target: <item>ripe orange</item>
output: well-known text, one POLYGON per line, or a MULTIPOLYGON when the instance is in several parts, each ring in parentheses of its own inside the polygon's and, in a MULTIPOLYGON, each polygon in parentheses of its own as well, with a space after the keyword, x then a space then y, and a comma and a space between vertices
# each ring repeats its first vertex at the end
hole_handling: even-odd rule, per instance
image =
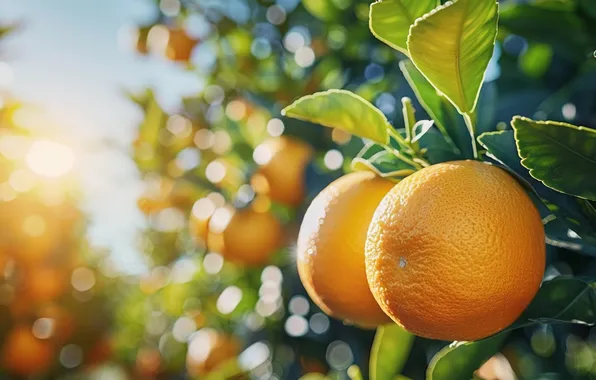
POLYGON ((24 286, 25 294, 30 297, 33 301, 46 302, 54 300, 66 292, 68 284, 68 279, 67 274, 58 269, 49 267, 31 267, 26 270, 24 279, 24 286))
POLYGON ((55 304, 48 304, 42 308, 37 312, 37 316, 41 318, 49 318, 53 320, 54 324, 52 337, 56 341, 62 343, 68 341, 76 329, 77 323, 71 311, 55 304))
POLYGON ((7 202, 3 202, 0 206, 0 251, 12 255, 19 261, 27 263, 34 263, 42 261, 51 255, 63 236, 63 232, 61 224, 61 209, 57 207, 51 207, 41 202, 33 196, 26 194, 7 202))
POLYGON ((34 336, 29 326, 19 325, 14 328, 8 335, 3 343, 2 363, 4 368, 15 374, 27 376, 44 372, 51 366, 54 356, 54 348, 49 341, 39 339, 34 336))
POLYGON ((269 212, 258 212, 251 208, 235 211, 222 233, 218 233, 217 226, 218 222, 216 213, 212 218, 211 226, 215 227, 210 233, 208 241, 209 249, 222 254, 226 260, 249 266, 256 266, 266 264, 274 253, 284 244, 284 230, 278 219, 269 212))
POLYGON ((141 378, 147 379, 151 379, 156 378, 159 373, 160 369, 162 365, 162 358, 160 353, 157 348, 142 348, 138 350, 135 365, 136 374, 141 378))
POLYGON ((229 336, 209 328, 204 328, 195 333, 190 341, 187 353, 186 362, 188 373, 192 376, 203 376, 216 369, 230 360, 238 356, 240 349, 240 344, 233 336, 229 336))
POLYGON ((176 61, 187 61, 190 59, 193 50, 195 46, 199 41, 191 37, 187 34, 185 30, 177 28, 171 28, 169 31, 166 52, 166 56, 170 59, 176 61))
POLYGON ((98 366, 107 362, 113 357, 114 353, 114 345, 112 340, 110 336, 104 336, 95 342, 85 357, 84 364, 85 362, 85 366, 90 367, 98 366))
MULTIPOLYGON (((311 147, 307 144, 291 137, 280 137, 267 140, 255 149, 255 158, 260 166, 258 174, 266 179, 268 190, 268 196, 274 201, 292 206, 298 205, 303 200, 305 193, 305 169, 313 154, 311 147)), ((257 187, 257 191, 261 190, 257 187)))
POLYGON ((329 315, 348 321, 363 327, 374 327, 390 321, 389 317, 381 310, 370 291, 367 281, 364 262, 365 245, 368 227, 378 204, 395 184, 370 172, 357 172, 346 175, 331 184, 318 195, 307 210, 302 223, 297 244, 297 261, 299 274, 303 284, 314 302, 329 315))
POLYGON ((421 170, 402 181, 389 192, 377 209, 369 230, 366 251, 367 276, 373 294, 385 312, 397 323, 418 336, 444 340, 478 340, 494 334, 514 322, 531 301, 540 285, 545 267, 545 234, 539 213, 521 185, 504 171, 494 166, 474 161, 459 161, 435 165, 421 170))

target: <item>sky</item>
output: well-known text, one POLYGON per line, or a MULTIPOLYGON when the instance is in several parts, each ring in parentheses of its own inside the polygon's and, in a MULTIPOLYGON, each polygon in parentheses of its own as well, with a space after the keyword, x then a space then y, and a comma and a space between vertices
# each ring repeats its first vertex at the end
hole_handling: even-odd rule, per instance
POLYGON ((201 86, 200 78, 185 72, 174 63, 138 56, 122 43, 127 26, 148 21, 153 14, 153 8, 144 0, 0 0, 0 21, 18 21, 23 26, 6 42, 5 57, 13 72, 13 79, 8 85, 9 91, 17 98, 42 107, 60 127, 60 133, 67 137, 77 153, 77 171, 80 175, 84 194, 84 209, 91 215, 90 237, 94 243, 109 248, 118 267, 128 272, 137 273, 143 270, 144 266, 136 247, 136 237, 145 220, 136 207, 136 199, 144 190, 134 164, 128 155, 128 148, 142 114, 124 95, 124 90, 139 90, 147 86, 159 89, 163 103, 174 108, 181 95, 196 92, 201 86), (106 140, 115 142, 115 147, 107 147, 97 143, 106 140))

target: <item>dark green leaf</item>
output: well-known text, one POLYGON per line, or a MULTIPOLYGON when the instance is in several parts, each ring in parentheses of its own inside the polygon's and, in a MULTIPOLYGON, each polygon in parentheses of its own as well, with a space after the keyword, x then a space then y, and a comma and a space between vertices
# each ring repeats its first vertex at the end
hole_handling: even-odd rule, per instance
POLYGON ((368 143, 361 151, 356 158, 352 159, 352 168, 357 171, 366 170, 375 172, 378 175, 385 178, 396 180, 400 180, 413 173, 416 169, 400 160, 396 155, 388 151, 383 147, 373 143, 368 143))
MULTIPOLYGON (((498 97, 497 84, 494 82, 486 83, 485 81, 480 93, 476 113, 477 116, 476 121, 476 134, 479 135, 485 132, 494 131, 497 123, 495 120, 497 115, 499 102, 498 97)), ((512 119, 510 118, 506 120, 512 119)))
POLYGON ((420 72, 411 61, 405 60, 400 62, 400 68, 405 77, 420 103, 425 110, 434 121, 439 130, 448 138, 448 143, 455 146, 461 153, 464 158, 473 158, 472 144, 472 140, 462 117, 448 100, 439 94, 436 90, 420 72))
POLYGON ((580 0, 579 2, 582 9, 583 10, 593 18, 596 19, 596 0, 580 0))
POLYGON ((337 18, 339 11, 332 0, 302 0, 302 3, 307 10, 314 16, 319 19, 325 21, 331 21, 337 18))
POLYGON ((528 75, 537 78, 542 77, 548 69, 552 60, 553 52, 550 45, 533 43, 528 46, 528 49, 520 56, 519 66, 528 75))
POLYGON ((371 5, 370 10, 369 26, 373 35, 381 41, 407 55, 407 39, 411 25, 420 17, 429 12, 439 5, 440 1, 434 0, 379 0, 371 5))
POLYGON ((554 7, 546 7, 539 4, 517 3, 509 3, 509 6, 504 6, 500 13, 500 26, 509 32, 526 38, 534 42, 549 44, 558 52, 574 59, 582 59, 590 50, 594 50, 589 32, 579 16, 571 9, 558 9, 554 7))
POLYGON ((562 221, 558 219, 551 220, 545 226, 545 230, 547 239, 546 242, 550 245, 563 248, 592 256, 596 256, 596 245, 592 245, 588 243, 573 231, 569 229, 567 225, 562 221))
POLYGON ((494 0, 458 0, 447 3, 416 20, 410 31, 407 44, 410 57, 416 66, 436 89, 446 96, 461 113, 470 113, 474 111, 487 67, 493 54, 497 34, 498 14, 498 3, 494 0))
POLYGON ((416 143, 417 142, 432 128, 434 124, 434 120, 420 120, 414 125, 412 143, 416 143))
POLYGON ((596 289, 593 283, 583 279, 577 278, 558 277, 552 280, 544 282, 532 302, 518 320, 506 330, 511 330, 540 323, 576 323, 592 325, 596 323, 596 289))
POLYGON ((371 352, 370 363, 370 380, 391 380, 400 374, 408 358, 415 337, 402 327, 396 324, 389 324, 378 328, 371 352))
POLYGON ((432 164, 450 161, 462 160, 462 156, 454 152, 453 146, 452 146, 439 131, 436 127, 433 127, 419 139, 419 144, 425 158, 432 164))
POLYGON ((290 117, 340 129, 360 137, 369 139, 382 144, 387 144, 389 140, 388 129, 393 128, 383 113, 363 98, 349 91, 343 90, 329 90, 300 98, 282 111, 283 115, 290 117))
POLYGON ((435 380, 471 379, 475 371, 485 362, 496 353, 497 353, 508 334, 506 333, 500 333, 489 338, 475 342, 455 342, 439 351, 433 358, 430 363, 427 372, 427 380, 435 380))
POLYGON ((470 379, 478 368, 487 360, 499 351, 500 347, 511 330, 543 323, 578 323, 591 325, 596 323, 596 290, 590 282, 577 278, 569 278, 559 277, 543 283, 540 289, 530 305, 518 320, 502 332, 486 339, 474 342, 456 342, 438 352, 431 361, 427 373, 427 379, 431 380, 452 379, 470 379))
POLYGON ((592 174, 596 173, 596 130, 584 127, 579 127, 569 124, 549 121, 545 122, 532 120, 521 117, 515 117, 512 122, 512 126, 515 132, 515 137, 522 165, 529 169, 532 176, 555 190, 587 199, 596 200, 596 177, 592 174))
POLYGON ((534 191, 555 216, 566 224, 571 229, 584 239, 588 244, 595 244, 596 240, 596 212, 592 206, 588 201, 564 194, 553 190, 545 186, 540 182, 531 177, 527 169, 521 165, 520 159, 517 152, 513 131, 503 131, 497 132, 485 133, 478 138, 479 143, 488 150, 489 155, 507 167, 520 178, 524 180, 534 191))

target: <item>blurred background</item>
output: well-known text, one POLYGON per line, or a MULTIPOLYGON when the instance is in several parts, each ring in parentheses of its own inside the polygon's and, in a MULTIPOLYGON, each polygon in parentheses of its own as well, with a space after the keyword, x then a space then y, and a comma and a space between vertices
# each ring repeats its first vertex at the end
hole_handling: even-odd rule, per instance
MULTIPOLYGON (((65 0, 0 0, 0 379, 296 379, 308 373, 328 374, 331 379, 348 379, 347 368, 357 363, 365 374, 374 331, 362 330, 328 318, 310 301, 298 279, 292 255, 301 217, 310 201, 326 185, 344 173, 365 142, 343 132, 281 117, 280 110, 302 95, 333 88, 348 88, 375 104, 399 130, 402 126, 400 97, 415 98, 397 64, 405 57, 374 38, 368 28, 368 0, 105 0, 101 2, 65 0)), ((506 129, 513 114, 596 126, 596 2, 589 0, 549 0, 541 1, 502 1, 500 32, 479 105, 479 130, 506 129)), ((544 326, 513 332, 503 349, 478 375, 485 379, 596 378, 596 334, 586 326, 544 326)), ((592 273, 596 268, 568 247, 550 247, 547 275, 592 273)), ((422 379, 431 357, 447 343, 417 338, 403 374, 410 379, 422 379)), ((415 103, 421 119, 424 109, 415 103)), ((467 157, 461 151, 453 159, 467 157)))

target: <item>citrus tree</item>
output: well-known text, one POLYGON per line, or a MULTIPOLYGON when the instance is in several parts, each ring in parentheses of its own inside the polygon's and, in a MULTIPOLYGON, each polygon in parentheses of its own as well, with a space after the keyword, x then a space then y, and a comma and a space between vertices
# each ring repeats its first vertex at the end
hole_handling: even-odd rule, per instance
POLYGON ((121 304, 116 335, 117 353, 134 368, 136 376, 155 377, 184 373, 200 378, 261 377, 353 378, 392 379, 399 377, 440 379, 499 378, 494 365, 505 360, 521 379, 552 372, 561 378, 586 377, 594 370, 586 324, 593 324, 593 286, 594 195, 590 191, 593 130, 578 126, 594 124, 594 15, 590 1, 497 2, 488 0, 428 1, 303 1, 240 1, 230 8, 204 1, 159 2, 160 14, 153 24, 139 27, 136 51, 161 55, 205 79, 205 89, 175 110, 164 110, 151 92, 133 97, 145 115, 132 149, 147 187, 138 204, 149 220, 142 240, 151 268, 121 304), (343 171, 355 171, 330 184, 343 171))
MULTIPOLYGON (((132 148, 134 158, 147 186, 137 205, 147 216, 148 228, 143 233, 143 247, 151 267, 150 273, 138 280, 138 288, 122 301, 115 338, 119 357, 146 377, 185 372, 201 376, 208 372, 215 378, 229 371, 263 371, 272 362, 282 366, 275 374, 296 377, 313 369, 326 372, 325 347, 314 349, 318 339, 295 340, 284 331, 292 296, 298 295, 298 305, 308 304, 296 275, 288 247, 295 238, 305 199, 310 198, 340 174, 344 156, 355 156, 364 144, 341 131, 324 131, 308 123, 282 117, 278 112, 294 98, 309 92, 349 84, 367 98, 390 82, 382 80, 367 84, 364 73, 347 74, 340 59, 334 56, 338 51, 364 68, 369 64, 367 52, 373 50, 382 62, 389 64, 390 49, 365 33, 356 41, 346 41, 347 29, 338 22, 328 24, 296 4, 286 7, 251 2, 249 8, 261 10, 253 19, 244 22, 234 19, 233 10, 182 3, 180 13, 173 17, 164 6, 156 23, 138 28, 136 50, 142 54, 156 54, 204 75, 207 85, 202 93, 183 100, 180 109, 164 111, 152 92, 131 96, 145 114, 132 148), (212 65, 195 65, 190 53, 175 53, 180 47, 173 43, 179 30, 184 30, 198 57, 202 49, 216 50, 212 65), (242 347, 254 350, 266 347, 272 354, 255 363, 242 361, 240 370, 236 361, 242 347), (275 41, 249 34, 246 30, 268 21, 276 30, 275 41), (209 33, 194 36, 188 25, 194 17, 206 17, 209 33), (226 354, 218 354, 219 342, 234 334, 237 348, 226 354), (178 267, 195 267, 182 283, 177 283, 178 267), (192 348, 208 344, 213 342, 213 349, 202 357, 192 348), (322 29, 314 33, 300 26, 305 19, 322 29), (158 317, 143 315, 143 305, 149 304, 158 317), (162 329, 152 330, 155 319, 164 321, 162 329), (312 53, 326 58, 315 63, 312 53), (229 298, 238 300, 225 307, 229 298), (279 50, 285 41, 288 50, 279 50), (245 75, 252 70, 260 75, 245 75)), ((364 334, 369 342, 372 335, 334 322, 334 335, 347 330, 358 346, 364 334)), ((360 11, 356 29, 367 31, 366 12, 360 11)), ((329 330, 329 319, 314 311, 323 331, 329 330)), ((299 324, 308 323, 301 315, 296 315, 299 324)))
MULTIPOLYGON (((517 329, 563 323, 593 324, 593 288, 590 278, 544 274, 546 244, 589 255, 594 234, 594 197, 587 175, 596 157, 591 143, 596 137, 596 130, 567 123, 541 120, 547 115, 524 109, 535 117, 513 116, 509 124, 495 130, 482 119, 482 107, 495 107, 483 102, 481 93, 499 30, 499 4, 492 0, 476 1, 459 0, 441 5, 435 1, 411 2, 386 0, 371 4, 370 29, 378 38, 407 56, 399 64, 427 117, 417 120, 410 98, 403 98, 403 129, 395 129, 378 109, 349 91, 332 90, 303 97, 282 111, 285 115, 348 131, 370 141, 353 162, 354 170, 368 170, 397 183, 378 204, 374 213, 350 198, 361 191, 374 199, 365 179, 347 186, 349 175, 329 187, 333 195, 322 194, 323 200, 315 199, 303 223, 298 244, 298 259, 301 276, 313 299, 332 315, 358 322, 361 308, 347 313, 340 307, 358 298, 341 297, 327 284, 331 282, 342 291, 353 292, 360 282, 371 291, 382 310, 397 323, 379 328, 371 360, 371 378, 390 379, 401 372, 411 344, 410 333, 429 339, 456 341, 436 353, 425 370, 428 379, 472 379, 480 365, 500 350, 517 329), (334 278, 347 271, 324 272, 329 260, 337 262, 337 254, 324 244, 335 236, 324 228, 329 223, 338 229, 371 223, 352 246, 358 250, 359 272, 367 277, 353 275, 346 285, 334 278), (344 196, 360 212, 368 212, 356 222, 326 221, 334 218, 335 208, 341 208, 344 196), (336 188, 349 187, 345 194, 336 188)), ((558 4, 503 6, 501 26, 525 32, 522 22, 560 11, 558 4)), ((588 57, 585 45, 564 53, 588 57)), ((571 3, 565 9, 571 19, 582 9, 571 3)), ((575 105, 567 103, 561 111, 567 120, 577 117, 566 112, 575 105)), ((592 72, 595 63, 587 62, 583 68, 592 72)), ((556 46, 542 47, 551 55, 556 46)))

